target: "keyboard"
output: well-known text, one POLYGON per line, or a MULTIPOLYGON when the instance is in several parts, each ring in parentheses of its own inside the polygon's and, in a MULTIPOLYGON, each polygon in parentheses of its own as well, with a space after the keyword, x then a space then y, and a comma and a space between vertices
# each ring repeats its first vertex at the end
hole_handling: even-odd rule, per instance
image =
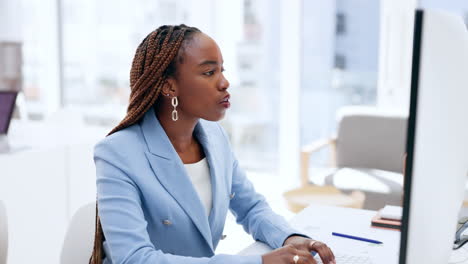
MULTIPOLYGON (((368 256, 359 256, 348 254, 335 254, 335 259, 337 264, 371 264, 373 263, 368 256)), ((316 262, 317 260, 317 264, 323 264, 323 263, 317 253, 317 255, 315 257, 316 262)))

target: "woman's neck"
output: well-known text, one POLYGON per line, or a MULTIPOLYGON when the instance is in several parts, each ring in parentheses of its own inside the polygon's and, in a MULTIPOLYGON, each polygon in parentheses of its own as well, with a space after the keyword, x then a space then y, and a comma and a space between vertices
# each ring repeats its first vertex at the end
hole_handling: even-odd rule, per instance
POLYGON ((193 135, 194 130, 199 118, 194 118, 188 119, 179 114, 179 119, 173 122, 171 114, 172 110, 168 111, 167 108, 162 107, 155 110, 156 116, 171 142, 174 147, 179 154, 188 153, 192 152, 198 148, 198 144, 195 139, 193 135))

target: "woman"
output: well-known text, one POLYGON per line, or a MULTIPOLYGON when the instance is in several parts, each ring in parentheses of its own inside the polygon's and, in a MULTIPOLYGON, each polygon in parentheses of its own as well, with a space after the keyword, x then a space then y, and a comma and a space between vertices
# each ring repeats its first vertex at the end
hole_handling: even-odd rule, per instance
POLYGON ((95 161, 97 173, 97 205, 96 232, 92 263, 215 263, 265 263, 316 263, 309 252, 316 251, 325 263, 334 263, 334 257, 330 249, 323 243, 307 238, 289 227, 282 217, 274 214, 262 196, 257 194, 238 164, 232 153, 224 130, 215 121, 222 119, 230 105, 228 89, 229 83, 223 76, 223 59, 219 48, 213 40, 196 28, 181 25, 177 26, 163 26, 150 33, 137 48, 130 75, 131 92, 127 115, 95 148, 95 161), (256 239, 264 242, 277 249, 262 256, 248 256, 214 255, 214 251, 221 237, 228 208, 234 213, 238 222, 256 239))

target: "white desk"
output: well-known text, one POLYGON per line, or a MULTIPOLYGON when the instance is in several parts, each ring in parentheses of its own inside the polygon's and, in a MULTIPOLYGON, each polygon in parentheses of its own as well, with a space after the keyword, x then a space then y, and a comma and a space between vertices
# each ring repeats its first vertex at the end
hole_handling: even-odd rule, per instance
MULTIPOLYGON (((313 205, 308 207, 295 216, 291 221, 291 225, 314 239, 320 240, 325 243, 336 253, 340 252, 350 254, 368 253, 374 263, 385 264, 397 264, 399 257, 400 235, 400 231, 389 230, 371 227, 371 218, 375 215, 375 211, 313 205), (331 232, 336 232, 364 237, 381 241, 384 243, 380 245, 339 237, 331 236, 331 232)), ((256 242, 240 252, 239 254, 244 255, 263 254, 271 251, 271 248, 265 244, 260 242, 256 242)))
POLYGON ((64 238, 66 229, 71 216, 79 206, 95 200, 95 170, 93 160, 93 146, 99 139, 103 138, 108 130, 103 128, 71 124, 63 124, 39 122, 12 122, 9 133, 9 141, 13 149, 11 153, 0 154, 0 199, 5 202, 8 217, 9 231, 8 264, 33 263, 58 263, 61 246, 64 238))

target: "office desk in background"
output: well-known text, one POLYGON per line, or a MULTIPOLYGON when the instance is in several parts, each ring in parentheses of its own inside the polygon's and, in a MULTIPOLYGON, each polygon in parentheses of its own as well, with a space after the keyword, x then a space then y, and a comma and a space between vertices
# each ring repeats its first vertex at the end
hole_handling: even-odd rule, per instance
MULTIPOLYGON (((314 239, 324 242, 333 250, 336 255, 339 252, 354 255, 366 252, 374 263, 385 264, 397 264, 399 258, 400 232, 398 231, 384 229, 371 227, 371 219, 376 213, 376 211, 336 207, 311 205, 299 213, 290 221, 291 225, 314 239), (340 237, 332 236, 332 232, 343 233, 372 239, 384 242, 379 245, 340 237)), ((271 248, 265 244, 260 242, 256 242, 251 245, 240 252, 239 254, 244 255, 263 254, 271 251, 271 248)))
POLYGON ((8 217, 9 233, 8 264, 37 263, 47 263, 54 264, 59 262, 59 256, 66 229, 72 214, 82 205, 95 200, 95 170, 93 160, 93 146, 100 139, 104 137, 108 129, 81 125, 76 123, 68 124, 51 123, 34 121, 22 122, 16 120, 11 124, 8 138, 12 151, 0 154, 0 199, 5 202, 8 217))

